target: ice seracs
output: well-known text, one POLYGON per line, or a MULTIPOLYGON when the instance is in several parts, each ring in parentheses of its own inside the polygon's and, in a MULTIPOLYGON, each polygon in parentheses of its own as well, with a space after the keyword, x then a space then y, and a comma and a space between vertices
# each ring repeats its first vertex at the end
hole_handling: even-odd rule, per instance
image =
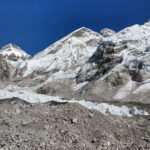
POLYGON ((96 110, 106 115, 117 115, 122 117, 129 116, 127 117, 132 117, 134 115, 142 115, 146 116, 149 115, 147 111, 137 109, 136 107, 132 107, 130 108, 126 106, 121 106, 121 107, 105 103, 94 103, 89 101, 81 100, 82 101, 74 100, 66 100, 62 99, 59 97, 55 97, 44 95, 39 94, 31 92, 24 90, 25 91, 19 90, 8 90, 4 89, 6 90, 0 90, 0 99, 11 98, 16 97, 26 101, 30 103, 43 103, 53 101, 55 101, 59 103, 65 102, 70 103, 78 103, 89 109, 94 110, 96 110))

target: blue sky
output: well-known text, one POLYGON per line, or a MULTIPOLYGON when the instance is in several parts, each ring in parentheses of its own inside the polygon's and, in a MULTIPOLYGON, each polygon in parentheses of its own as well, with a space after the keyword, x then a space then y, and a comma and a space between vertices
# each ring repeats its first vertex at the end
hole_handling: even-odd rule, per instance
POLYGON ((5 45, 9 43, 13 43, 19 46, 29 54, 33 55, 40 51, 44 49, 48 46, 76 29, 84 26, 98 32, 105 27, 118 31, 128 26, 135 24, 142 24, 150 19, 150 0, 0 0, 0 47, 5 45))

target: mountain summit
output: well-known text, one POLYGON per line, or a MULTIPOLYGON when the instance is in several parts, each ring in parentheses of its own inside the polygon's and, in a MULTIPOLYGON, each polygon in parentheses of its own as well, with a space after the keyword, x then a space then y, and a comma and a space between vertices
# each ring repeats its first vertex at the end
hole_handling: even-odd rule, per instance
POLYGON ((0 55, 6 59, 6 60, 15 61, 21 61, 26 60, 31 58, 31 56, 29 55, 21 49, 21 48, 14 44, 10 43, 5 46, 1 48, 0 49, 0 55))
POLYGON ((34 56, 32 60, 27 62, 27 69, 25 73, 25 75, 29 75, 30 73, 38 71, 45 72, 57 72, 62 71, 60 72, 73 71, 74 71, 80 68, 88 59, 94 53, 103 37, 100 34, 93 31, 84 27, 81 28, 73 32, 67 36, 56 42, 47 48, 43 51, 34 56))
POLYGON ((103 37, 108 37, 115 34, 116 32, 110 29, 106 28, 105 28, 101 30, 100 33, 103 37))

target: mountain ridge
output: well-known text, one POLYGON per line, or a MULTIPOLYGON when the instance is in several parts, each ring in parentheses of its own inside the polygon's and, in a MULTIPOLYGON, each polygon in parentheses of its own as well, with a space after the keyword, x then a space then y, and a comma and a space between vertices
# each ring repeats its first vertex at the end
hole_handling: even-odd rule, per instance
MULTIPOLYGON (((78 29, 48 47, 43 51, 35 55, 32 59, 28 59, 21 62, 17 63, 17 67, 13 65, 12 67, 13 73, 14 84, 20 88, 29 87, 35 92, 42 94, 46 94, 54 96, 59 96, 65 98, 70 98, 100 101, 107 100, 105 101, 118 100, 126 100, 126 98, 130 101, 132 97, 139 96, 140 100, 135 98, 135 101, 139 101, 148 102, 145 98, 140 96, 139 92, 142 88, 147 88, 149 89, 149 85, 147 83, 149 75, 149 65, 150 27, 150 23, 148 22, 143 25, 135 25, 124 29, 119 32, 115 33, 104 38, 101 34, 84 27, 78 29), (110 94, 105 94, 107 90, 110 94)), ((146 89, 142 91, 146 93, 146 89)), ((104 30, 109 32, 111 30, 104 30)))
POLYGON ((23 61, 29 59, 33 58, 32 57, 24 51, 18 46, 14 44, 10 43, 0 48, 0 55, 6 59, 8 61, 17 61, 15 62, 19 61, 23 61))

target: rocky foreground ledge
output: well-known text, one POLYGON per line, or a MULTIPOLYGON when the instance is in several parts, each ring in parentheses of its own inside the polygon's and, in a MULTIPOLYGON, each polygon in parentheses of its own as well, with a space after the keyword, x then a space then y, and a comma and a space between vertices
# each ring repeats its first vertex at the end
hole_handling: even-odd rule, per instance
POLYGON ((11 99, 0 100, 0 150, 75 150, 73 149, 80 150, 118 150, 131 150, 142 149, 140 150, 150 149, 150 116, 142 116, 126 117, 112 116, 104 115, 98 111, 94 110, 90 110, 79 104, 75 103, 59 103, 51 101, 43 104, 41 103, 32 104, 17 98, 11 98, 11 99))

